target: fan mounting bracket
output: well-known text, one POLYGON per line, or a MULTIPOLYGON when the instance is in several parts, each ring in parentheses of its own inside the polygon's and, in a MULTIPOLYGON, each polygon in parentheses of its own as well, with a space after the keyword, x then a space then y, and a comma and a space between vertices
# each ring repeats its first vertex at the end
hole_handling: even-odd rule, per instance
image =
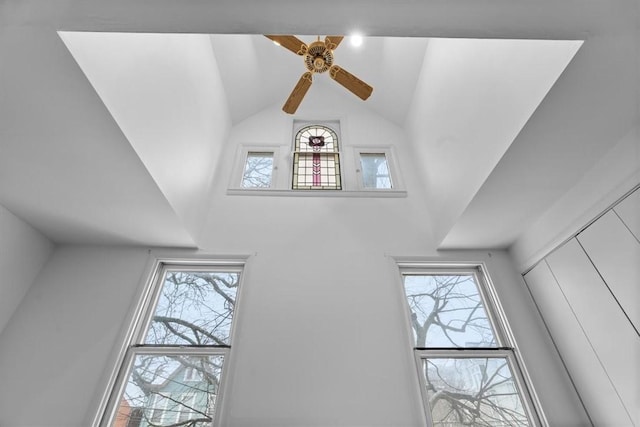
POLYGON ((303 59, 307 70, 313 73, 323 73, 329 70, 332 65, 333 65, 334 59, 333 51, 329 48, 325 42, 319 40, 309 44, 303 53, 303 59))

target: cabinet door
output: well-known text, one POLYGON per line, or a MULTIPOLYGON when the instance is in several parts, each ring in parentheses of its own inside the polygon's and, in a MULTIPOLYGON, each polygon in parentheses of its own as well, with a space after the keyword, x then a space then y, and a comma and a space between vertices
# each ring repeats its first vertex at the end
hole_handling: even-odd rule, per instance
POLYGON ((636 330, 640 330, 640 244, 614 211, 610 211, 585 230, 577 237, 582 246, 609 288, 620 306, 636 330))
MULTIPOLYGON (((548 264, 575 316, 607 375, 610 379, 630 419, 638 417, 636 387, 638 376, 638 356, 640 352, 640 339, 600 276, 576 239, 572 240, 547 257, 548 264)), ((618 425, 630 425, 630 420, 618 425)))
MULTIPOLYGON (((525 280, 543 317, 553 339, 591 419, 596 426, 624 426, 630 424, 630 419, 610 379, 604 370, 581 325, 546 262, 543 261, 525 275, 525 280)), ((566 425, 572 425, 569 421, 566 425)))

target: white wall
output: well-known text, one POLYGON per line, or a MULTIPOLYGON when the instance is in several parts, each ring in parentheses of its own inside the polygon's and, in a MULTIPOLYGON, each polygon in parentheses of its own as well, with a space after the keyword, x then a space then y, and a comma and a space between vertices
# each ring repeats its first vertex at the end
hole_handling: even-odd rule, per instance
MULTIPOLYGON (((355 161, 348 147, 356 145, 388 147, 393 145, 408 197, 390 198, 360 197, 332 197, 329 192, 319 192, 320 197, 298 197, 294 191, 288 196, 227 195, 228 187, 235 187, 234 162, 226 160, 219 165, 203 235, 199 240, 201 248, 218 252, 251 253, 276 246, 289 250, 311 250, 311 237, 316 236, 316 251, 325 254, 336 246, 351 244, 354 251, 359 251, 363 245, 377 245, 385 241, 387 251, 407 252, 431 250, 434 246, 428 219, 428 206, 423 197, 424 189, 415 172, 405 133, 401 128, 366 110, 358 99, 348 103, 328 91, 317 97, 317 92, 309 91, 298 111, 297 118, 317 117, 341 120, 342 152, 341 162, 347 186, 353 184, 355 161)), ((283 115, 278 105, 265 110, 234 126, 221 159, 235 159, 240 145, 263 146, 280 146, 281 157, 278 174, 290 183, 291 146, 293 125, 291 116, 283 115)), ((345 90, 336 84, 336 90, 345 90)))
POLYGON ((536 267, 525 275, 525 279, 593 421, 597 425, 623 426, 640 424, 640 405, 638 399, 638 379, 640 374, 637 362, 640 352, 638 297, 640 242, 633 232, 637 222, 640 190, 637 191, 601 217, 574 238, 543 259, 536 267))
MULTIPOLYGON (((490 39, 450 39, 434 38, 429 40, 412 103, 405 123, 415 155, 425 166, 418 169, 427 185, 426 197, 432 202, 433 230, 438 242, 449 248, 480 247, 485 242, 495 242, 495 237, 489 233, 481 239, 469 237, 477 232, 477 220, 460 230, 459 219, 479 193, 487 191, 487 180, 541 102, 581 45, 581 41, 490 39)), ((507 183, 515 175, 509 173, 507 183)), ((520 168, 519 177, 525 172, 520 168)), ((513 209, 518 210, 516 205, 510 205, 513 209)))
POLYGON ((231 125, 225 91, 209 36, 205 34, 170 34, 75 32, 61 32, 59 34, 156 183, 195 241, 203 225, 211 179, 231 125))
POLYGON ((0 205, 0 335, 22 299, 53 251, 53 244, 43 235, 28 224, 0 205))
MULTIPOLYGON (((226 427, 375 426, 424 426, 424 419, 409 329, 403 306, 401 281, 392 256, 445 261, 484 262, 494 282, 551 425, 584 425, 584 415, 522 281, 506 252, 437 253, 428 224, 427 205, 417 179, 407 170, 402 172, 408 196, 395 198, 317 196, 313 197, 227 195, 227 189, 233 164, 224 161, 219 167, 206 225, 200 239, 203 253, 226 255, 249 254, 230 361, 221 424, 226 427)), ((33 426, 88 426, 94 417, 98 398, 103 394, 121 342, 124 323, 149 262, 147 252, 141 249, 65 247, 58 249, 33 286, 0 340, 0 424, 6 427, 33 426)), ((359 109, 357 103, 344 110, 318 102, 311 96, 300 115, 324 114, 328 118, 343 118, 343 140, 371 145, 395 144, 399 164, 409 164, 404 133, 397 127, 359 109), (359 134, 352 129, 367 129, 359 134)), ((239 143, 276 145, 291 138, 291 124, 277 106, 236 125, 222 158, 233 158, 239 143)), ((193 252, 173 253, 189 257, 193 252)))
MULTIPOLYGON (((408 326, 404 316, 402 287, 393 260, 381 252, 384 242, 368 248, 347 237, 333 254, 325 254, 322 263, 306 252, 273 244, 249 258, 239 311, 222 426, 424 426, 408 326)), ((0 426, 88 426, 95 415, 96 400, 103 393, 131 306, 146 276, 147 250, 91 247, 59 247, 32 288, 0 340, 0 426)), ((550 425, 585 425, 584 416, 550 344, 522 283, 505 251, 436 254, 426 249, 416 256, 427 261, 485 262, 516 337, 531 378, 540 395, 550 425)))
POLYGON ((148 250, 112 248, 59 247, 41 272, 0 337, 0 424, 4 427, 86 426, 85 416, 98 392, 97 387, 114 349, 118 344, 116 339, 123 326, 123 322, 144 271, 148 254, 148 250))
MULTIPOLYGON (((402 170, 408 197, 399 198, 290 197, 225 195, 232 166, 227 164, 227 175, 220 175, 203 241, 205 249, 215 253, 253 253, 247 270, 248 278, 243 294, 238 340, 233 344, 236 358, 223 422, 224 426, 326 426, 423 426, 421 407, 417 394, 417 379, 402 311, 402 295, 397 272, 388 255, 415 255, 428 260, 485 261, 503 299, 532 378, 538 388, 551 425, 584 425, 587 420, 522 280, 503 251, 490 256, 481 252, 437 254, 431 232, 428 208, 404 132, 398 127, 357 108, 357 104, 341 110, 341 103, 325 104, 312 96, 303 102, 299 115, 343 119, 342 133, 345 149, 349 144, 394 145, 400 166, 411 165, 402 170)), ((276 106, 241 123, 233 129, 225 158, 236 152, 238 144, 272 145, 284 142, 283 149, 290 150, 291 122, 276 106)))
POLYGON ((611 146, 610 151, 570 190, 533 223, 530 223, 510 249, 519 270, 525 271, 619 199, 640 182, 640 125, 636 124, 625 136, 611 146))

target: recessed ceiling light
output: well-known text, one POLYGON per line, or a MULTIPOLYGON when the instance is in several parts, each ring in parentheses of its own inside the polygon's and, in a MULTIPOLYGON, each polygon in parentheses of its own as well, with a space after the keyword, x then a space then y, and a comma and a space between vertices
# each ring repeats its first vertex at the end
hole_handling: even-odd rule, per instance
POLYGON ((363 38, 361 35, 355 34, 350 36, 350 41, 352 46, 357 47, 361 46, 363 42, 363 38))
POLYGON ((278 46, 280 46, 282 45, 278 42, 274 40, 273 39, 273 43, 278 46))

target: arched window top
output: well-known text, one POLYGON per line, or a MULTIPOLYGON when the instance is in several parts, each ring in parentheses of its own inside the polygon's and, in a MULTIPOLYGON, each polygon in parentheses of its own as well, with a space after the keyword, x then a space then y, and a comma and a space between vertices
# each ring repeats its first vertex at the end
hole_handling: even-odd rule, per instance
POLYGON ((323 125, 310 125, 302 128, 296 133, 294 151, 299 152, 318 152, 335 153, 339 152, 338 139, 336 132, 332 129, 323 125))

